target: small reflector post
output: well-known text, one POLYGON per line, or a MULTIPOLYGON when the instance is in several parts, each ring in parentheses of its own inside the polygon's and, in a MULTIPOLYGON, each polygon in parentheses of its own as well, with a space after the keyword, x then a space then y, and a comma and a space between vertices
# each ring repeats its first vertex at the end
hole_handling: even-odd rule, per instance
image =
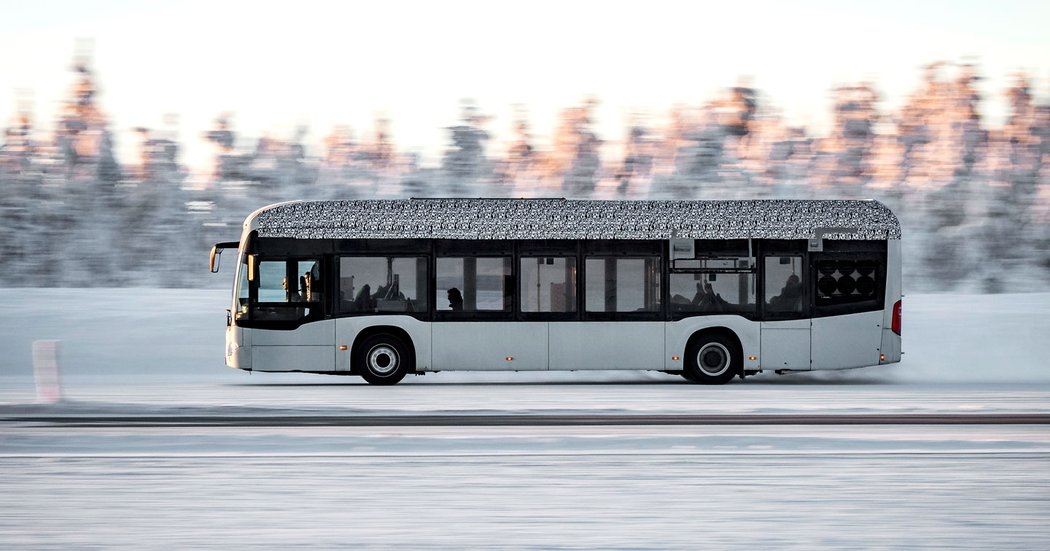
POLYGON ((348 350, 348 346, 346 345, 340 345, 339 348, 340 351, 344 351, 348 350))
POLYGON ((880 354, 880 362, 885 362, 885 354, 880 354))
POLYGON ((757 356, 751 355, 749 357, 748 355, 748 360, 751 361, 755 361, 757 360, 757 356))
POLYGON ((507 361, 513 361, 514 358, 509 356, 504 359, 507 361))
POLYGON ((678 356, 672 356, 672 361, 679 361, 680 359, 680 357, 678 356))

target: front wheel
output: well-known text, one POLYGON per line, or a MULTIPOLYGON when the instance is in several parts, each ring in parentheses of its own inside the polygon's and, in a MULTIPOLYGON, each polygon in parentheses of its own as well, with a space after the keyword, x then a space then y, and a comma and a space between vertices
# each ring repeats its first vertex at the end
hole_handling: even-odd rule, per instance
POLYGON ((735 343, 723 335, 709 335, 696 340, 690 344, 686 352, 684 377, 691 381, 703 384, 724 384, 729 382, 740 372, 742 364, 742 357, 735 343))
POLYGON ((405 376, 409 368, 409 355, 407 347, 400 338, 389 334, 378 334, 366 338, 360 345, 355 353, 357 357, 355 362, 363 379, 371 384, 391 385, 400 382, 405 376))

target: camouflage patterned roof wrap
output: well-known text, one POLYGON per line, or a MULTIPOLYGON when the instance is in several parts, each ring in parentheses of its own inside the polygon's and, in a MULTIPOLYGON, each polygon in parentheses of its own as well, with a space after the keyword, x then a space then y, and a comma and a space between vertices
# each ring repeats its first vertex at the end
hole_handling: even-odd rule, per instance
POLYGON ((256 214, 256 227, 261 237, 398 239, 402 238, 467 239, 668 239, 672 237, 702 239, 763 238, 772 239, 811 239, 820 231, 828 239, 866 240, 899 239, 901 234, 899 220, 886 206, 876 201, 842 200, 626 201, 539 199, 407 199, 403 200, 361 200, 282 203, 261 209, 256 214), (824 228, 852 229, 847 233, 827 233, 824 228))

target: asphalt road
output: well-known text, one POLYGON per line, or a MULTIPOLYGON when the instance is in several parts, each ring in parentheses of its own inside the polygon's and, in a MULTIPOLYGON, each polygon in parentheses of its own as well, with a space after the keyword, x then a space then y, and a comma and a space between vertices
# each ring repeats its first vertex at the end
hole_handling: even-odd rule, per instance
POLYGON ((769 426, 876 425, 1050 425, 1050 414, 770 414, 714 415, 646 415, 582 414, 562 415, 540 414, 460 415, 290 415, 238 416, 215 415, 85 415, 15 414, 0 415, 0 423, 26 423, 80 427, 274 427, 401 427, 580 426, 769 426))

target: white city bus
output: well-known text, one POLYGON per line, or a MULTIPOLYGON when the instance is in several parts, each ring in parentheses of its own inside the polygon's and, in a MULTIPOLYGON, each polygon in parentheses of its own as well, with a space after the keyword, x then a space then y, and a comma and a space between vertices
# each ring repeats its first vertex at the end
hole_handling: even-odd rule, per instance
POLYGON ((241 241, 215 244, 210 267, 217 272, 217 255, 227 248, 239 250, 231 307, 227 316, 226 365, 243 370, 358 375, 372 384, 395 384, 407 374, 460 370, 654 370, 681 375, 693 382, 716 384, 764 371, 786 372, 853 368, 901 361, 901 230, 894 213, 877 201, 594 201, 551 199, 410 199, 280 203, 260 209, 245 219, 241 241))

